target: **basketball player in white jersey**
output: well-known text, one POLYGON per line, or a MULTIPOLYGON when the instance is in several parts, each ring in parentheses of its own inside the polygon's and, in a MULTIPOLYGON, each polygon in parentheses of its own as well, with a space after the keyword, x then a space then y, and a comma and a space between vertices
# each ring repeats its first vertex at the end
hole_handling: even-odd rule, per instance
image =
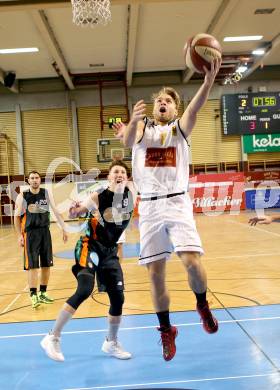
POLYGON ((140 240, 140 255, 139 264, 146 265, 150 277, 152 298, 159 322, 162 342, 163 357, 166 361, 170 360, 175 356, 176 350, 175 339, 178 332, 176 327, 171 325, 169 317, 169 294, 165 283, 166 262, 173 250, 180 257, 187 272, 189 284, 196 296, 197 302, 197 310, 202 320, 205 331, 209 333, 215 333, 218 329, 218 322, 211 313, 206 297, 207 284, 206 273, 200 259, 203 251, 193 216, 193 207, 188 192, 189 164, 189 156, 187 140, 195 124, 197 114, 206 101, 220 66, 220 60, 213 60, 210 71, 205 68, 205 77, 202 85, 190 103, 180 119, 176 119, 180 102, 179 96, 173 88, 163 88, 154 96, 153 121, 145 117, 145 105, 143 99, 135 104, 130 123, 125 127, 115 127, 117 138, 123 133, 124 146, 132 148, 132 174, 134 182, 141 197, 139 208, 140 240))

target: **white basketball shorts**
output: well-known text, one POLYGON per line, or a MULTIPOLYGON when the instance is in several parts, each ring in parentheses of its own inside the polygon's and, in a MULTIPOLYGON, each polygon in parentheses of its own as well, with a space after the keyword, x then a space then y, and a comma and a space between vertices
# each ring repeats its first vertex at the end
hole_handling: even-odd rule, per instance
POLYGON ((139 209, 140 251, 139 264, 143 265, 155 261, 162 259, 168 259, 172 252, 195 252, 204 253, 199 235, 197 231, 193 215, 193 206, 188 193, 177 195, 172 197, 153 200, 139 201, 139 209))

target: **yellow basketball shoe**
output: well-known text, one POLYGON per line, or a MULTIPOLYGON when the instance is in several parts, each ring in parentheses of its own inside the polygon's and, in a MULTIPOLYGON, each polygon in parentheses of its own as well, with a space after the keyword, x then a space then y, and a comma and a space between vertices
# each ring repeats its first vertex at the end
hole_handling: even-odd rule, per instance
POLYGON ((54 302, 54 299, 48 296, 49 295, 45 292, 41 291, 40 292, 38 296, 40 303, 51 304, 54 302))
POLYGON ((30 296, 30 297, 32 308, 38 308, 36 307, 40 306, 41 303, 37 294, 34 294, 30 296))

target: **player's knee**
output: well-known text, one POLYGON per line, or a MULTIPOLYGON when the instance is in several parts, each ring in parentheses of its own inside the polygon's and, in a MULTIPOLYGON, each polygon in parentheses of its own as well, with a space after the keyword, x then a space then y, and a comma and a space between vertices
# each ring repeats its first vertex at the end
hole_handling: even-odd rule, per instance
POLYGON ((199 252, 188 252, 180 255, 179 255, 182 260, 184 264, 188 270, 198 268, 196 267, 200 267, 201 263, 201 259, 200 261, 201 256, 199 252))
POLYGON ((117 291, 112 291, 108 292, 109 297, 110 301, 110 305, 109 314, 113 316, 118 316, 122 315, 122 310, 124 302, 124 295, 123 291, 119 290, 115 290, 117 291))
POLYGON ((151 283, 156 287, 160 287, 164 285, 165 283, 165 273, 157 272, 157 270, 150 269, 149 271, 149 275, 151 283))
POLYGON ((94 275, 93 275, 89 273, 79 273, 77 277, 78 282, 78 286, 76 292, 66 301, 69 305, 75 309, 77 309, 83 301, 85 301, 91 294, 93 290, 94 284, 94 275))

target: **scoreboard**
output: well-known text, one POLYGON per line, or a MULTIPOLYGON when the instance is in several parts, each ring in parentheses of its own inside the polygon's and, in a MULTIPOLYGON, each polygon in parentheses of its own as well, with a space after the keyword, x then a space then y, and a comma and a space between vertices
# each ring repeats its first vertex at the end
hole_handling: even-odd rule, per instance
POLYGON ((223 95, 221 99, 221 115, 223 134, 228 135, 253 134, 280 133, 280 92, 251 93, 231 94, 223 95))

